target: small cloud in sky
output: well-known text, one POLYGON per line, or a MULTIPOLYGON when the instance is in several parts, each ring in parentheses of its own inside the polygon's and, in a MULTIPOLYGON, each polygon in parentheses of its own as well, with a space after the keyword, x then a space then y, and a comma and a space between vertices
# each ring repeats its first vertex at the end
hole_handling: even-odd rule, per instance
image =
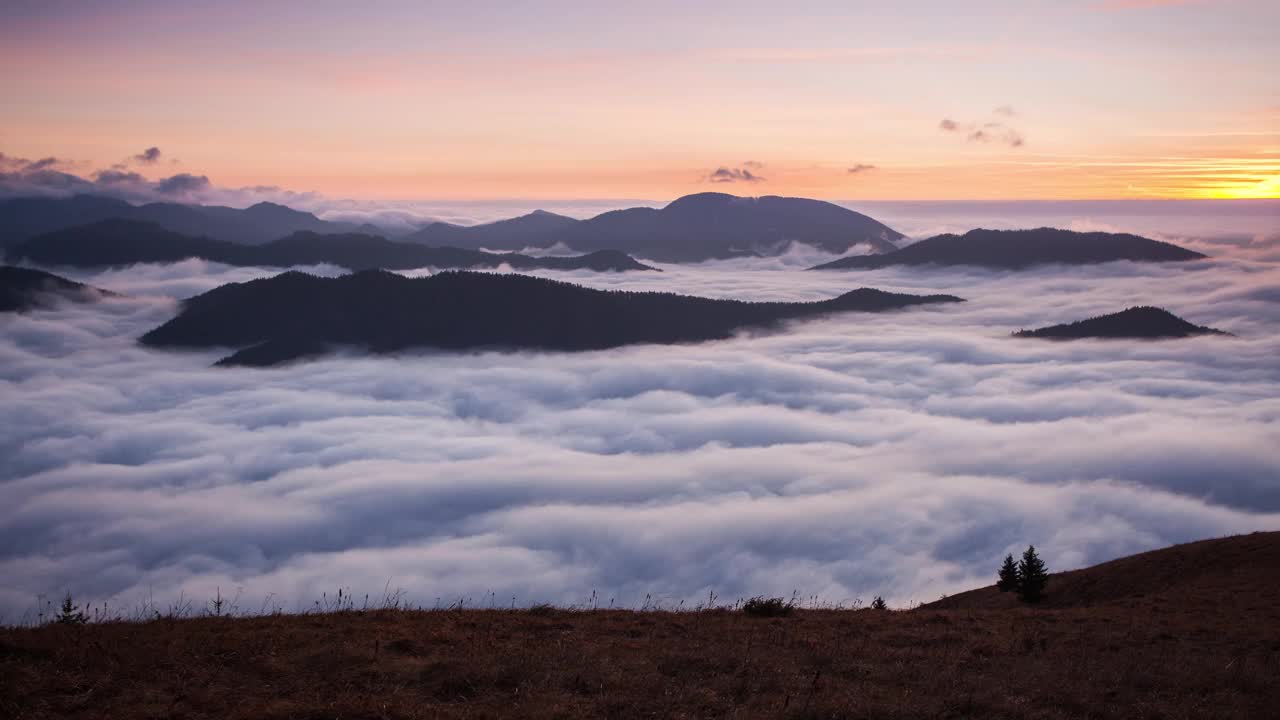
POLYGON ((203 175, 197 176, 187 173, 181 173, 158 181, 155 187, 156 192, 167 195, 177 195, 204 190, 210 186, 209 178, 203 175))
POLYGON ((1025 145, 1025 136, 1019 131, 1001 122, 991 121, 983 123, 961 123, 945 117, 939 124, 939 129, 945 132, 954 133, 964 133, 968 141, 986 143, 1000 143, 1016 148, 1025 145))
POLYGON ((111 169, 103 170, 94 174, 95 180, 99 183, 108 185, 122 183, 145 183, 145 179, 139 174, 135 172, 116 169, 119 166, 115 166, 111 169))
POLYGON ((993 114, 1009 117, 1014 117, 1018 114, 1012 106, 1008 105, 1001 105, 993 110, 993 114))
POLYGON ((851 175, 858 174, 877 169, 877 166, 872 164, 858 163, 847 168, 847 174, 851 175))
POLYGON ((153 146, 146 149, 142 152, 133 156, 132 159, 136 163, 149 165, 157 163, 161 156, 161 150, 157 147, 153 146))
POLYGON ((748 168, 754 170, 759 170, 764 168, 764 164, 762 162, 751 160, 749 160, 742 163, 743 167, 748 168))
POLYGON ((718 183, 734 183, 738 182, 755 183, 764 181, 767 179, 751 171, 753 170, 748 167, 736 168, 730 168, 722 166, 710 173, 706 178, 707 182, 718 183))

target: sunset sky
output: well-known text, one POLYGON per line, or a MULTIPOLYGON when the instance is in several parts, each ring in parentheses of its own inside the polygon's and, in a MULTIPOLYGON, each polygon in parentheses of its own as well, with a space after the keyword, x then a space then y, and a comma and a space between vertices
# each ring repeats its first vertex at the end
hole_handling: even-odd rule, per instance
POLYGON ((596 2, 271 2, 81 2, 9 0, 0 7, 0 153, 19 158, 57 157, 68 171, 87 177, 151 146, 163 148, 163 160, 137 169, 149 178, 192 172, 225 187, 268 185, 350 198, 666 198, 713 188, 741 194, 791 194, 833 199, 1208 198, 1280 197, 1280 4, 1273 0, 1201 1, 1118 0, 986 2, 596 2))

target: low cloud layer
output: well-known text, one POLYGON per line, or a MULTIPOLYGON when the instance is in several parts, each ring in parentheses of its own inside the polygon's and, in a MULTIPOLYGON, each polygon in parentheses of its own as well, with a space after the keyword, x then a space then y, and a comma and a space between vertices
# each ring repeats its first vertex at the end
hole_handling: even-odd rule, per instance
POLYGON ((0 510, 0 619, 19 622, 40 596, 66 592, 116 607, 241 591, 252 610, 269 594, 289 609, 342 587, 361 595, 399 587, 421 605, 494 595, 503 603, 581 602, 594 591, 621 604, 765 593, 815 595, 830 603, 882 595, 899 606, 991 582, 997 559, 1034 541, 1054 569, 1079 566, 1175 542, 1279 526, 1280 311, 1276 262, 1228 254, 1209 262, 1161 266, 1117 265, 1019 274, 898 269, 849 274, 801 272, 811 256, 667 266, 664 274, 543 274, 601 287, 670 290, 749 299, 816 299, 865 285, 912 292, 955 292, 970 303, 881 315, 847 315, 791 326, 787 331, 706 344, 577 354, 497 353, 335 358, 278 370, 210 369, 219 352, 163 353, 138 348, 133 339, 175 312, 175 298, 269 272, 194 262, 74 275, 131 297, 0 319, 0 483, 7 501, 0 510), (1239 336, 1161 342, 1050 343, 1009 338, 1011 330, 1080 318, 1149 303, 1239 336))

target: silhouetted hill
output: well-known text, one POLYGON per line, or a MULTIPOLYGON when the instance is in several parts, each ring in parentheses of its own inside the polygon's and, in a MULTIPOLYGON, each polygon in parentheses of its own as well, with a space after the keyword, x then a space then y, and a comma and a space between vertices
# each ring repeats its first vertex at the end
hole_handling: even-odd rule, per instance
POLYGON ((1147 339, 1176 338, 1209 334, 1225 335, 1230 334, 1212 328, 1194 325, 1161 308, 1141 306, 1106 315, 1098 316, 1084 320, 1014 333, 1015 337, 1029 337, 1061 340, 1091 338, 1124 338, 1147 339))
MULTIPOLYGON (((823 201, 772 196, 754 198, 715 193, 703 193, 681 197, 661 209, 635 208, 610 212, 583 221, 542 211, 473 227, 434 222, 402 239, 419 245, 516 250, 562 243, 576 251, 616 250, 662 261, 681 262, 740 256, 778 254, 797 241, 839 254, 861 245, 875 252, 892 252, 903 235, 866 216, 823 201)), ((296 232, 312 232, 325 234, 370 233, 370 226, 320 220, 313 214, 266 202, 243 209, 158 202, 137 206, 118 200, 92 196, 64 198, 17 198, 0 201, 0 246, 9 247, 42 234, 108 219, 152 222, 168 230, 191 236, 252 245, 264 244, 296 232)), ((373 234, 392 234, 373 228, 373 234)))
POLYGON ((834 253, 843 253, 861 244, 876 252, 891 252, 903 235, 869 217, 824 201, 773 196, 754 198, 715 193, 702 193, 681 197, 661 209, 634 208, 609 212, 569 226, 558 238, 575 251, 613 248, 655 261, 686 262, 751 255, 774 255, 786 250, 793 243, 803 243, 834 253))
POLYGON ((359 234, 320 234, 302 231, 262 245, 247 245, 176 233, 152 223, 112 219, 44 234, 9 249, 12 257, 45 265, 95 267, 151 262, 173 262, 193 257, 231 265, 281 267, 327 263, 354 270, 372 269, 453 268, 496 268, 506 264, 520 270, 537 269, 616 271, 652 269, 621 253, 604 251, 581 256, 540 258, 510 253, 500 254, 446 247, 438 248, 391 241, 379 236, 359 234))
MULTIPOLYGON (((1051 608, 1068 608, 1123 604, 1132 605, 1151 604, 1185 612, 1199 608, 1204 612, 1213 612, 1215 608, 1239 603, 1243 608, 1280 607, 1280 532, 1261 532, 1252 534, 1213 539, 1178 545, 1130 556, 1082 569, 1051 574, 1042 600, 1036 607, 1051 608)), ((993 585, 949 596, 921 607, 928 609, 1012 608, 1020 605, 1015 593, 1002 593, 993 585)), ((993 558, 992 575, 994 579, 1000 558, 993 558)))
POLYGON ((152 203, 136 206, 120 200, 105 197, 83 195, 66 198, 14 198, 0 201, 0 246, 9 247, 41 234, 107 219, 123 219, 154 223, 166 229, 188 235, 246 244, 261 244, 298 231, 333 233, 366 231, 368 226, 321 220, 311 213, 299 211, 275 203, 263 202, 244 209, 171 203, 152 203))
POLYGON ((433 246, 449 246, 473 249, 518 250, 535 247, 548 247, 556 243, 569 227, 580 221, 572 218, 539 210, 532 213, 514 218, 473 226, 464 226, 441 222, 434 223, 401 238, 401 242, 410 242, 433 246))
POLYGON ((453 272, 412 279, 381 271, 367 271, 336 278, 324 278, 293 272, 240 284, 229 284, 187 300, 180 315, 142 337, 143 344, 161 347, 204 347, 225 346, 246 348, 219 363, 235 365, 268 365, 313 355, 333 346, 354 346, 382 354, 416 347, 455 350, 481 348, 583 351, 640 343, 681 343, 728 338, 740 328, 768 326, 786 320, 844 311, 881 311, 928 303, 961 301, 947 295, 915 296, 862 288, 822 302, 745 302, 656 293, 605 291, 530 276, 453 272))
POLYGON ((0 266, 0 312, 22 311, 46 305, 52 300, 92 301, 110 293, 84 284, 72 281, 50 273, 27 268, 11 266, 0 266))
POLYGON ((936 236, 885 254, 844 258, 817 266, 812 270, 872 269, 898 265, 969 265, 1003 269, 1021 269, 1037 265, 1055 263, 1073 265, 1101 263, 1122 260, 1156 262, 1202 259, 1206 256, 1173 244, 1132 235, 1097 232, 1084 233, 1050 228, 1027 230, 998 230, 974 229, 962 235, 948 234, 936 236))

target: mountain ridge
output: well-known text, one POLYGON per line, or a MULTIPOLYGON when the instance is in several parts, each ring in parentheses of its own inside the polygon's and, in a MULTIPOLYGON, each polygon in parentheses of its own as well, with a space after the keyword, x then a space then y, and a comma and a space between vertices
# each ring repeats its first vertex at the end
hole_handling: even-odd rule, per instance
POLYGON ((0 199, 0 246, 9 247, 43 234, 103 220, 116 219, 152 222, 166 229, 187 235, 256 246, 296 232, 377 234, 420 245, 515 251, 561 245, 579 252, 616 250, 665 262, 689 262, 736 257, 779 254, 798 242, 840 255, 860 245, 874 252, 891 252, 905 236, 870 217, 825 201, 772 195, 745 197, 707 191, 679 197, 661 208, 635 207, 603 212, 584 221, 542 210, 472 226, 435 221, 407 234, 372 225, 318 219, 314 214, 264 200, 246 208, 157 202, 135 205, 108 196, 80 195, 64 198, 24 197, 0 199))
POLYGON ((192 257, 237 266, 285 267, 328 263, 354 271, 370 269, 461 268, 496 268, 506 265, 519 270, 537 269, 614 271, 653 270, 620 252, 604 251, 569 257, 536 257, 512 253, 492 253, 452 247, 431 247, 393 241, 380 236, 355 233, 329 234, 301 231, 258 245, 245 245, 202 237, 192 237, 166 229, 156 224, 130 220, 110 219, 39 235, 9 249, 10 257, 44 265, 90 267, 127 265, 142 262, 175 262, 192 257))
POLYGON ((898 249, 894 243, 906 236, 867 216, 825 201, 777 196, 745 197, 709 192, 683 196, 660 208, 637 207, 606 212, 571 226, 559 240, 576 251, 613 247, 659 262, 687 262, 757 255, 777 255, 798 242, 832 253, 844 253, 861 244, 879 253, 898 249))
POLYGON ((809 268, 815 270, 875 269, 901 265, 972 266, 1011 270, 1022 270, 1039 265, 1054 264, 1084 265, 1124 260, 1153 262, 1186 261, 1207 258, 1203 254, 1169 243, 1126 233, 1080 232, 1044 227, 1020 230, 973 229, 961 235, 949 234, 938 235, 884 254, 843 258, 809 268))
POLYGON ((154 202, 135 205, 112 197, 93 195, 77 195, 65 198, 23 197, 0 199, 0 247, 10 247, 42 234, 104 220, 117 219, 151 222, 171 231, 241 244, 261 244, 296 231, 332 232, 358 232, 373 227, 366 224, 326 221, 309 212, 297 210, 281 204, 264 201, 242 209, 225 206, 154 202))
POLYGON ((1223 331, 1208 327, 1195 325, 1161 308, 1149 306, 1134 306, 1118 312, 1096 316, 1082 320, 1012 333, 1015 337, 1063 340, 1094 338, 1105 339, 1163 339, 1180 338, 1201 335, 1231 335, 1223 331))
POLYGON ((47 306, 49 300, 68 300, 76 302, 91 302, 114 293, 40 270, 0 264, 0 312, 21 312, 47 306))
POLYGON ((352 346, 375 353, 390 353, 419 348, 458 351, 481 349, 556 351, 588 351, 645 343, 670 344, 725 339, 742 329, 773 326, 781 322, 839 312, 893 310, 914 305, 962 301, 950 295, 915 296, 861 288, 824 301, 803 303, 738 301, 651 292, 608 291, 529 276, 449 271, 426 277, 408 278, 384 271, 366 271, 335 278, 322 278, 295 271, 244 283, 228 284, 187 300, 178 316, 144 335, 139 342, 152 347, 232 347, 241 349, 219 364, 277 364, 315 355, 330 347, 352 346), (389 308, 414 309, 390 313, 389 308))

